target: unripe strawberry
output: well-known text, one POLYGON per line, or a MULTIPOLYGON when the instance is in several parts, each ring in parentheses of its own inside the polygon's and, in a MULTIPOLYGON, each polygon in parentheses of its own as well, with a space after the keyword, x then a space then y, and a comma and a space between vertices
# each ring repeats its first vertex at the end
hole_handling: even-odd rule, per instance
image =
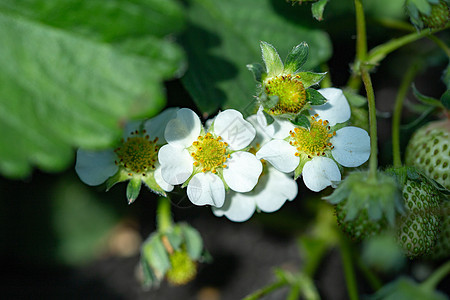
POLYGON ((421 18, 422 21, 425 27, 434 29, 437 28, 444 28, 447 24, 450 17, 450 12, 448 4, 443 0, 440 0, 438 4, 431 4, 431 11, 430 15, 420 14, 421 18))
POLYGON ((413 258, 426 254, 431 250, 437 239, 439 231, 439 196, 438 192, 432 185, 425 181, 407 179, 404 185, 402 193, 405 204, 405 209, 406 213, 398 219, 397 227, 399 242, 408 257, 413 258))
POLYGON ((346 220, 347 212, 345 208, 346 201, 338 203, 335 207, 335 212, 338 224, 342 231, 346 233, 351 239, 355 241, 359 241, 371 236, 375 235, 379 233, 387 226, 387 222, 385 218, 380 219, 375 221, 370 219, 367 210, 362 210, 355 219, 351 220, 346 220))
POLYGON ((407 147, 405 159, 406 165, 414 166, 420 169, 429 177, 433 179, 448 189, 450 189, 450 179, 449 175, 450 161, 450 120, 445 120, 432 122, 418 129, 411 138, 407 147))
POLYGON ((441 207, 441 215, 440 213, 441 222, 440 231, 435 245, 430 256, 433 259, 447 259, 450 255, 450 201, 444 201, 441 207))

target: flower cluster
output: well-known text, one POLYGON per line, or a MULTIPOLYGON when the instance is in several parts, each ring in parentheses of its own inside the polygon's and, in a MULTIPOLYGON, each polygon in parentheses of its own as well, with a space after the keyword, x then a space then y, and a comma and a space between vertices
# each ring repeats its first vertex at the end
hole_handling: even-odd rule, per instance
POLYGON ((296 179, 301 176, 305 184, 310 190, 318 192, 329 186, 335 187, 341 179, 342 167, 358 167, 369 159, 370 151, 370 138, 365 130, 351 126, 346 126, 350 117, 350 107, 342 91, 336 88, 315 89, 311 88, 322 80, 325 74, 301 71, 309 49, 304 42, 293 49, 283 65, 274 47, 262 41, 261 47, 266 67, 250 65, 259 86, 257 97, 257 113, 246 118, 237 110, 229 109, 220 112, 204 126, 195 112, 187 108, 169 108, 153 119, 127 125, 126 134, 117 149, 98 152, 79 150, 77 156, 76 172, 86 184, 97 185, 106 181, 107 188, 118 182, 128 180, 127 196, 130 203, 137 198, 142 181, 154 192, 164 195, 178 185, 187 190, 187 196, 194 205, 211 205, 215 216, 225 216, 232 221, 241 222, 250 218, 255 211, 272 212, 277 210, 287 201, 297 197, 298 189, 296 179))

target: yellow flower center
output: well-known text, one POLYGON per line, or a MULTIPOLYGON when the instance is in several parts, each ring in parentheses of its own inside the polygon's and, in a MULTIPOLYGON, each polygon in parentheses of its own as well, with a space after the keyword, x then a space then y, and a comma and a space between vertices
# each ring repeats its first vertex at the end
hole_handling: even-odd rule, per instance
POLYGON ((214 138, 211 133, 207 133, 206 135, 198 137, 197 141, 194 141, 192 145, 193 147, 193 152, 191 152, 191 155, 194 159, 194 166, 201 168, 202 172, 206 172, 210 171, 216 173, 218 169, 228 167, 224 164, 230 156, 227 152, 228 143, 223 142, 221 137, 214 138))
POLYGON ((316 120, 317 115, 312 117, 312 121, 311 125, 309 129, 296 127, 294 131, 290 131, 290 141, 289 141, 292 146, 296 147, 297 151, 295 155, 298 156, 304 154, 311 158, 314 156, 321 156, 325 155, 325 150, 330 150, 335 147, 329 142, 330 138, 336 134, 334 130, 331 134, 330 131, 330 126, 328 126, 328 121, 316 120))
POLYGON ((195 262, 191 259, 186 251, 180 250, 181 251, 176 251, 172 253, 169 257, 171 265, 171 268, 167 271, 166 275, 169 282, 175 285, 181 285, 185 284, 194 279, 197 273, 197 266, 195 262))
POLYGON ((146 132, 144 129, 141 134, 137 131, 132 132, 130 137, 128 137, 126 141, 122 141, 122 145, 114 150, 118 158, 116 164, 124 167, 129 172, 128 175, 131 176, 134 174, 142 174, 144 177, 148 171, 155 170, 155 164, 157 160, 157 153, 159 148, 156 144, 158 137, 151 141, 148 135, 143 136, 146 132))
POLYGON ((274 95, 278 96, 279 100, 276 106, 270 109, 270 113, 274 115, 278 115, 288 113, 292 113, 296 114, 300 112, 304 107, 306 103, 306 92, 303 84, 300 80, 300 76, 298 75, 293 76, 290 74, 284 75, 277 76, 268 80, 265 85, 265 91, 268 96, 272 96, 274 95))

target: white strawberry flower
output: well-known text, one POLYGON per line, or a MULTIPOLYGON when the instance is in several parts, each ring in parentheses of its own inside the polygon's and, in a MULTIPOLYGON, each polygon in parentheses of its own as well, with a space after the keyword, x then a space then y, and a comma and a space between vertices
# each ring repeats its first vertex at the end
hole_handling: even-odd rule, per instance
POLYGON ((83 182, 91 186, 100 185, 106 181, 107 189, 111 188, 114 184, 123 181, 129 180, 127 191, 128 202, 131 203, 135 200, 139 193, 142 181, 154 192, 163 195, 173 190, 173 186, 164 181, 161 175, 161 168, 157 160, 157 154, 160 147, 166 143, 164 136, 164 131, 167 123, 176 116, 177 108, 168 108, 157 116, 146 121, 138 121, 130 122, 125 125, 123 138, 117 148, 98 151, 78 149, 77 154, 75 169, 78 175, 83 182))
POLYGON ((334 187, 341 179, 341 174, 339 166, 350 167, 357 167, 367 161, 370 155, 370 138, 366 131, 358 127, 348 126, 334 131, 331 126, 347 121, 350 116, 348 104, 341 91, 337 89, 325 89, 320 91, 327 99, 326 107, 312 107, 311 112, 316 114, 311 119, 310 128, 300 127, 282 120, 282 123, 266 125, 266 129, 275 139, 264 145, 256 154, 258 158, 266 160, 280 171, 288 173, 295 170, 295 177, 302 175, 305 185, 312 191, 320 191, 330 185, 334 187))
POLYGON ((158 159, 162 167, 162 178, 170 184, 187 186, 187 196, 194 205, 209 205, 221 207, 225 200, 225 189, 230 189, 237 192, 248 192, 254 188, 262 171, 261 162, 251 153, 245 151, 247 146, 251 143, 255 136, 255 128, 245 120, 240 112, 231 109, 220 112, 206 132, 196 114, 191 109, 183 108, 177 112, 177 117, 168 123, 165 132, 165 137, 168 143, 159 150, 158 159))
MULTIPOLYGON (((291 174, 287 174, 279 171, 275 168, 267 163, 263 162, 263 171, 256 186, 252 191, 245 193, 241 193, 230 191, 226 194, 225 202, 222 207, 212 207, 213 213, 217 216, 225 216, 230 220, 236 222, 243 222, 247 220, 254 214, 255 210, 262 211, 268 213, 274 212, 281 208, 287 200, 291 201, 297 196, 298 188, 297 183, 293 179, 291 174)), ((253 115, 246 119, 255 126, 256 132, 256 136, 251 145, 250 151, 254 152, 258 151, 260 147, 271 139, 264 131, 262 127, 258 124, 256 115, 253 115)))

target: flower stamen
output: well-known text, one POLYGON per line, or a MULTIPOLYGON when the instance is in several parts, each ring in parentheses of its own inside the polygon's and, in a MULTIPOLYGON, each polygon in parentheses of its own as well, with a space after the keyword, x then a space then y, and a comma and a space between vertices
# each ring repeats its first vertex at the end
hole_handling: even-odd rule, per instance
POLYGON ((230 154, 227 154, 227 148, 228 144, 225 142, 221 142, 222 139, 219 135, 216 139, 211 133, 207 133, 207 134, 203 136, 199 136, 197 140, 192 143, 193 148, 193 152, 191 152, 191 155, 195 161, 194 161, 193 165, 196 167, 200 167, 202 172, 208 172, 217 173, 218 169, 228 167, 224 164, 230 156, 230 154))
POLYGON ((333 144, 328 140, 335 135, 335 132, 329 134, 330 128, 328 125, 329 121, 315 120, 319 115, 312 116, 312 122, 310 128, 308 129, 301 127, 297 127, 292 131, 290 131, 290 138, 289 143, 297 149, 295 156, 300 156, 304 154, 309 158, 316 156, 326 156, 326 150, 330 150, 334 148, 333 144))
POLYGON ((278 96, 279 100, 276 106, 270 109, 270 113, 274 115, 278 115, 288 113, 292 113, 296 114, 303 110, 306 103, 306 91, 303 84, 300 79, 299 75, 292 76, 291 73, 287 75, 282 75, 274 77, 268 80, 265 84, 265 91, 268 96, 278 96))
POLYGON ((157 158, 157 153, 159 148, 156 144, 158 137, 151 141, 149 135, 141 136, 146 133, 144 129, 141 133, 137 129, 124 141, 122 138, 122 145, 114 150, 118 158, 115 163, 118 165, 123 166, 127 171, 129 176, 133 176, 133 174, 140 174, 146 177, 146 172, 155 170, 155 165, 157 158))

